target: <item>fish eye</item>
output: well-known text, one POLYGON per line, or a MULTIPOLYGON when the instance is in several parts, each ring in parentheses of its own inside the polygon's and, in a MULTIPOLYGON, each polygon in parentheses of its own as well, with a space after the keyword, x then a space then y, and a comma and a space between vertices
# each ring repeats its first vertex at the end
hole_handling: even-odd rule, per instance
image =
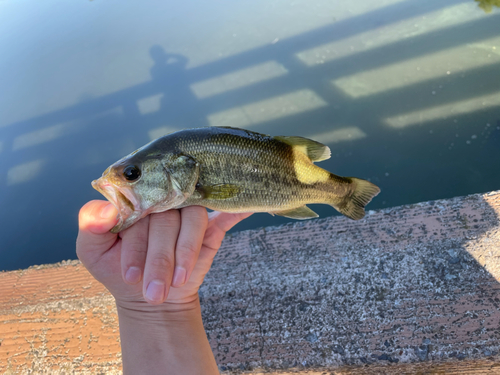
POLYGON ((141 171, 138 166, 132 165, 128 165, 123 171, 123 175, 127 181, 134 181, 138 179, 141 175, 141 171))

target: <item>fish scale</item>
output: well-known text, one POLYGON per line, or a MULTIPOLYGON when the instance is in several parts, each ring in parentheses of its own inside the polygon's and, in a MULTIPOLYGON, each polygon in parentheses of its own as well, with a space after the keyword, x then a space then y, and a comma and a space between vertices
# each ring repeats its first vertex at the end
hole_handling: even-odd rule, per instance
POLYGON ((117 208, 121 215, 119 224, 112 230, 121 231, 149 213, 195 205, 199 205, 215 210, 226 212, 264 212, 299 219, 318 217, 306 204, 313 203, 328 204, 352 219, 361 219, 364 215, 364 207, 381 189, 366 180, 350 177, 339 177, 313 164, 330 156, 330 149, 321 143, 301 137, 274 137, 238 128, 209 127, 184 130, 170 134, 153 141, 110 166, 99 180, 93 182, 93 186, 107 197, 117 208))
MULTIPOLYGON (((242 188, 238 195, 222 200, 205 197, 204 206, 215 210, 237 212, 245 212, 250 207, 255 210, 261 211, 287 209, 295 207, 297 201, 311 201, 316 194, 316 199, 321 199, 315 191, 310 186, 302 184, 295 176, 291 153, 288 146, 269 137, 260 137, 256 140, 253 136, 246 137, 230 134, 217 134, 200 142, 179 142, 178 147, 179 151, 187 153, 200 162, 200 176, 199 181, 202 186, 222 184, 237 185, 242 188), (203 152, 202 145, 213 141, 212 153, 203 152)), ((186 205, 194 205, 198 197, 187 201, 186 205)))

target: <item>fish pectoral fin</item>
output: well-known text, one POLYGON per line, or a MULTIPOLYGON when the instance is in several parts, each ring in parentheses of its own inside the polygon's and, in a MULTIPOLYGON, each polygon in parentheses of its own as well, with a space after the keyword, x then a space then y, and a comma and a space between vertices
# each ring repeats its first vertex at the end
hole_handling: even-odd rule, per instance
POLYGON ((329 147, 316 141, 309 139, 301 137, 295 136, 276 136, 275 139, 283 142, 289 145, 293 148, 305 154, 312 162, 317 162, 329 159, 331 155, 331 152, 329 147))
POLYGON ((204 198, 206 199, 223 200, 235 197, 241 192, 241 188, 234 184, 218 184, 216 185, 203 186, 198 189, 201 193, 204 198))
POLYGON ((305 205, 303 206, 290 210, 278 211, 271 212, 269 213, 284 217, 291 218, 301 220, 309 219, 318 217, 318 215, 312 210, 306 206, 305 205))

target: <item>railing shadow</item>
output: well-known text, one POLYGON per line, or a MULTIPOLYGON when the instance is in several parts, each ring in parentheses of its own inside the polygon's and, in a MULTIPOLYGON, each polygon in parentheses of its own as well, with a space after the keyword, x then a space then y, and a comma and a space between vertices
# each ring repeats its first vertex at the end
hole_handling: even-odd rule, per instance
MULTIPOLYGON (((67 218, 75 217, 79 207, 87 200, 100 197, 89 185, 110 163, 149 141, 152 134, 181 128, 214 125, 209 121, 210 115, 304 90, 312 91, 325 105, 299 113, 250 123, 250 129, 266 133, 312 136, 310 124, 320 133, 353 124, 365 134, 364 138, 349 143, 334 143, 331 161, 322 163, 323 167, 341 175, 356 175, 370 179, 382 187, 383 193, 369 208, 375 208, 448 196, 457 192, 467 193, 477 178, 486 179, 483 186, 499 186, 498 174, 487 175, 476 170, 477 162, 471 159, 464 167, 476 176, 456 190, 439 174, 455 163, 457 155, 464 152, 465 143, 451 145, 450 134, 437 120, 426 123, 426 127, 434 130, 433 136, 418 142, 412 140, 423 137, 420 127, 407 127, 398 132, 387 127, 384 121, 387 117, 427 108, 435 103, 427 88, 441 84, 441 78, 420 82, 360 98, 353 98, 330 83, 337 78, 385 66, 446 49, 496 36, 500 17, 495 15, 413 37, 347 56, 319 65, 307 66, 296 55, 303 50, 344 39, 394 23, 461 3, 441 0, 414 7, 405 2, 392 5, 296 36, 191 69, 186 69, 188 61, 185 56, 170 53, 158 45, 151 47, 149 52, 154 64, 150 71, 151 80, 101 97, 90 98, 70 107, 23 121, 1 127, 3 161, 7 171, 4 183, 0 185, 4 224, 0 232, 4 239, 0 255, 3 268, 8 269, 74 257, 73 246, 76 225, 67 218), (193 84, 264 63, 274 61, 286 70, 286 74, 204 98, 197 98, 191 88, 193 84), (415 186, 423 176, 437 182, 416 191, 415 186), (401 165, 410 161, 413 166, 402 172, 401 165), (443 156, 443 143, 451 152, 443 156), (14 258, 6 252, 11 252, 24 259, 14 258), (422 155, 422 144, 426 145, 426 155, 422 155)), ((439 103, 458 101, 493 93, 498 89, 494 79, 482 83, 480 76, 498 74, 498 64, 467 70, 466 78, 453 74, 446 76, 446 84, 456 89, 439 103)), ((490 132, 471 147, 490 160, 500 160, 497 132, 483 128, 487 119, 498 117, 494 107, 456 116, 457 130, 463 134, 465 122, 472 133, 490 132), (471 124, 472 114, 482 120, 471 124)), ((286 219, 276 218, 266 221, 256 217, 247 220, 247 227, 283 223, 286 219)), ((334 214, 329 207, 320 207, 316 210, 322 215, 334 214)), ((493 171, 499 162, 491 162, 484 170, 493 171)), ((452 185, 463 183, 458 175, 452 185)))

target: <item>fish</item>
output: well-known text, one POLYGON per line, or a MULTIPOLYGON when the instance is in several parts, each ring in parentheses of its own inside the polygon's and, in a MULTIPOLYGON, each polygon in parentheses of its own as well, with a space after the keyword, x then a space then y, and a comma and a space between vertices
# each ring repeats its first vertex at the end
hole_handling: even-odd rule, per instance
POLYGON ((330 158, 331 152, 329 147, 314 140, 296 136, 271 136, 243 129, 228 127, 204 127, 181 130, 158 138, 119 160, 106 169, 100 178, 92 182, 92 186, 113 204, 118 212, 118 222, 111 230, 114 234, 124 230, 149 214, 196 205, 213 210, 232 213, 255 212, 265 212, 275 215, 301 220, 319 217, 307 204, 328 204, 350 219, 359 220, 365 216, 364 208, 380 191, 379 187, 365 179, 338 176, 314 164, 330 158))

